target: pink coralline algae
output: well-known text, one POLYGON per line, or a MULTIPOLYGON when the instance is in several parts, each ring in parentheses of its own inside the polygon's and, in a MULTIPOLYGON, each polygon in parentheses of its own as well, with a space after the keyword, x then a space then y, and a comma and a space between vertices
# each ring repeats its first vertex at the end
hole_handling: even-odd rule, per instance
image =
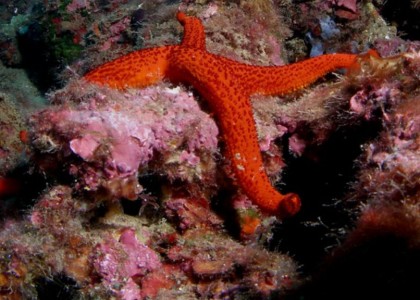
MULTIPOLYGON (((53 155, 58 152, 65 156, 59 158, 66 164, 69 173, 77 178, 77 187, 94 192, 103 188, 113 197, 123 197, 135 200, 142 190, 137 180, 140 171, 147 170, 153 159, 160 157, 162 165, 170 165, 180 172, 171 171, 169 167, 166 174, 171 178, 192 181, 209 177, 214 170, 206 161, 206 157, 217 153, 217 141, 218 129, 211 117, 203 112, 191 94, 180 88, 171 88, 163 86, 122 93, 105 89, 86 94, 80 103, 49 108, 31 117, 33 144, 40 153, 53 155)), ((70 91, 68 89, 55 94, 53 101, 62 101, 70 91)))
POLYGON ((360 298, 361 290, 365 298, 395 298, 408 299, 417 289, 417 266, 413 261, 418 261, 420 228, 420 212, 419 208, 420 190, 420 111, 419 100, 420 50, 416 44, 410 44, 418 49, 394 57, 361 59, 361 72, 346 80, 348 101, 349 118, 357 122, 367 123, 371 127, 380 125, 376 136, 361 146, 361 155, 355 160, 359 170, 347 198, 350 203, 358 203, 357 219, 341 244, 330 253, 304 294, 303 298, 348 299, 360 298), (329 296, 324 297, 326 288, 329 296), (345 290, 347 295, 342 297, 345 290))
POLYGON ((354 13, 357 11, 357 0, 336 0, 335 3, 338 7, 342 7, 354 13))
POLYGON ((44 193, 25 219, 18 221, 11 220, 3 223, 3 229, 0 233, 0 295, 11 294, 33 299, 36 295, 35 286, 30 284, 35 276, 46 276, 53 277, 61 274, 75 282, 80 297, 100 299, 171 299, 178 297, 185 299, 209 296, 214 298, 233 297, 243 293, 263 297, 282 289, 290 288, 297 280, 296 265, 290 257, 276 253, 269 252, 256 245, 243 245, 230 237, 223 231, 220 218, 203 203, 169 196, 166 217, 172 221, 172 226, 163 219, 157 224, 143 225, 151 220, 142 216, 128 216, 115 207, 109 207, 105 216, 97 216, 97 205, 88 198, 72 196, 72 187, 58 185, 44 193), (181 228, 182 233, 178 233, 175 227, 181 228), (10 239, 11 234, 15 234, 14 238, 10 239))
POLYGON ((185 231, 189 229, 200 227, 205 227, 217 229, 222 229, 223 220, 215 215, 216 214, 211 213, 209 203, 204 199, 189 199, 178 197, 170 197, 165 203, 166 215, 170 220, 175 221, 178 225, 178 230, 185 231))
POLYGON ((123 34, 127 29, 130 25, 130 19, 127 17, 113 24, 109 27, 109 32, 110 36, 109 37, 103 44, 100 49, 100 51, 108 51, 111 46, 115 44, 122 39, 123 34))
POLYGON ((395 104, 396 103, 390 103, 391 101, 395 101, 401 96, 397 94, 400 92, 396 89, 388 86, 375 90, 371 91, 363 90, 357 92, 350 100, 350 108, 356 113, 363 116, 366 119, 370 119, 376 110, 384 110, 384 106, 385 107, 395 104))
MULTIPOLYGON (((141 90, 117 91, 90 85, 73 77, 102 62, 133 49, 130 32, 138 30, 138 47, 177 43, 181 28, 173 19, 176 8, 172 1, 151 1, 139 8, 133 1, 93 1, 73 0, 63 7, 67 18, 54 18, 55 33, 74 32, 70 36, 87 51, 61 75, 74 78, 65 87, 49 94, 50 105, 41 107, 25 124, 26 102, 13 99, 31 99, 31 93, 5 92, 0 95, 0 133, 4 138, 0 151, 0 182, 10 190, 13 181, 20 191, 31 190, 33 194, 6 195, 0 202, 0 299, 64 299, 332 299, 383 298, 408 299, 418 291, 417 269, 420 229, 419 201, 420 137, 420 43, 404 41, 382 20, 379 2, 350 0, 306 1, 296 5, 288 1, 183 1, 185 12, 200 17, 205 22, 208 51, 263 65, 297 61, 309 53, 302 38, 309 29, 315 38, 339 30, 338 34, 329 37, 322 49, 361 52, 372 44, 382 57, 372 55, 360 56, 360 68, 341 76, 330 76, 303 92, 283 97, 253 96, 253 110, 265 169, 274 183, 284 170, 283 188, 300 188, 305 207, 295 218, 281 222, 265 215, 243 194, 237 192, 230 179, 229 166, 218 146, 218 128, 198 96, 184 87, 164 83, 141 90), (111 51, 98 53, 102 45, 111 51), (26 176, 13 178, 14 172, 26 176), (25 144, 18 140, 21 131, 25 144)), ((2 85, 11 88, 17 77, 11 71, 2 85)), ((18 80, 20 89, 29 82, 18 80)), ((48 10, 56 9, 50 0, 48 10)))
POLYGON ((68 4, 67 9, 67 11, 72 13, 78 10, 83 9, 88 9, 91 5, 89 0, 72 0, 70 4, 68 4))
POLYGON ((126 229, 122 232, 118 242, 112 238, 106 239, 100 244, 96 246, 91 256, 92 265, 95 271, 102 281, 108 290, 113 292, 119 299, 130 300, 141 299, 141 290, 139 286, 136 282, 148 273, 161 267, 162 265, 157 254, 147 246, 140 243, 137 239, 133 229, 126 229), (120 286, 121 282, 125 285, 120 286))
POLYGON ((409 112, 405 111, 404 114, 400 113, 392 116, 389 120, 390 125, 392 123, 392 129, 383 137, 384 141, 388 147, 384 148, 383 145, 375 143, 370 144, 367 149, 368 159, 369 162, 376 164, 383 170, 383 175, 394 170, 399 170, 408 175, 413 176, 413 181, 418 177, 417 173, 420 169, 420 160, 418 152, 418 135, 420 131, 420 116, 418 115, 413 116, 409 112))

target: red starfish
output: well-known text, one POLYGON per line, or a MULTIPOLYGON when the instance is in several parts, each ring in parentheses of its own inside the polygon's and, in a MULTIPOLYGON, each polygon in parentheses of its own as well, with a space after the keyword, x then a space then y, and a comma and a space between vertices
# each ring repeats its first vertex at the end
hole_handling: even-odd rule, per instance
POLYGON ((205 37, 204 28, 201 22, 198 18, 194 17, 190 17, 181 12, 177 12, 177 20, 183 25, 184 29, 184 35, 181 44, 181 46, 187 47, 191 47, 206 50, 205 37))
POLYGON ((227 156, 231 161, 237 182, 245 194, 264 211, 283 217, 293 215, 300 210, 300 198, 294 193, 283 195, 273 188, 264 170, 250 99, 251 94, 271 95, 288 93, 312 83, 318 78, 335 69, 353 67, 357 62, 357 56, 352 54, 332 54, 324 55, 286 66, 263 67, 244 64, 207 52, 205 48, 205 39, 203 26, 197 18, 187 16, 181 12, 176 16, 184 26, 185 32, 181 44, 147 49, 136 51, 105 64, 86 74, 85 79, 95 83, 121 89, 129 87, 145 87, 166 78, 175 83, 181 82, 191 84, 209 103, 215 114, 226 144, 227 156))
POLYGON ((170 65, 170 58, 172 54, 182 48, 190 47, 205 50, 205 38, 204 29, 200 20, 195 17, 187 17, 183 12, 178 12, 177 17, 178 21, 184 26, 184 34, 183 39, 180 45, 165 46, 140 50, 130 53, 103 65, 86 74, 84 78, 89 81, 119 89, 123 89, 129 87, 143 87, 151 85, 169 77, 167 75, 170 65))

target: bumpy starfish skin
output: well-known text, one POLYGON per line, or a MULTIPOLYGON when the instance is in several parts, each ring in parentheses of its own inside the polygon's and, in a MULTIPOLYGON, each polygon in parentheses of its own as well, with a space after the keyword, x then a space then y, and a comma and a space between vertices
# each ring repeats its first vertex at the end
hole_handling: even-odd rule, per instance
POLYGON ((357 56, 350 54, 334 54, 324 55, 286 66, 270 67, 255 66, 244 64, 210 53, 205 50, 204 30, 200 21, 196 18, 186 16, 182 13, 178 13, 177 18, 184 26, 185 32, 181 45, 167 46, 136 51, 105 64, 88 73, 85 77, 88 81, 120 89, 128 87, 142 87, 153 84, 165 78, 175 83, 190 83, 209 103, 215 114, 226 144, 227 156, 232 164, 237 183, 249 198, 264 211, 281 217, 294 215, 300 208, 300 198, 295 194, 283 195, 273 188, 264 170, 250 100, 252 94, 274 95, 288 93, 308 85, 335 68, 351 68, 357 63, 357 56))
POLYGON ((226 142, 226 155, 230 159, 236 179, 242 190, 257 205, 263 210, 269 213, 276 214, 282 217, 295 214, 300 209, 300 201, 297 195, 293 194, 283 195, 273 188, 264 170, 251 106, 249 96, 244 92, 240 81, 236 81, 235 74, 228 69, 224 63, 218 60, 219 57, 193 48, 178 50, 172 57, 174 66, 170 71, 169 77, 173 81, 187 82, 193 86, 209 103, 217 118, 223 137, 226 142))
POLYGON ((119 89, 130 87, 143 87, 151 85, 165 79, 169 66, 169 58, 173 52, 181 47, 190 47, 205 50, 205 39, 204 28, 200 20, 195 17, 188 17, 182 12, 177 12, 177 20, 184 26, 184 34, 181 45, 166 46, 146 49, 141 50, 130 53, 105 64, 98 68, 86 74, 84 78, 89 81, 119 89))
POLYGON ((329 54, 323 55, 295 63, 283 66, 272 66, 266 67, 241 64, 236 62, 228 61, 225 63, 232 66, 232 73, 235 74, 235 80, 240 81, 242 86, 245 87, 244 92, 249 95, 255 94, 268 95, 281 95, 295 91, 308 85, 329 72, 339 68, 347 68, 354 67, 357 63, 357 56, 352 54, 340 54, 329 54))
POLYGON ((84 77, 85 79, 92 82, 103 85, 107 85, 113 88, 122 89, 128 87, 138 87, 140 88, 154 84, 165 78, 169 68, 169 59, 176 48, 180 46, 164 46, 161 47, 146 49, 133 52, 118 58, 99 67, 88 73, 84 77))
POLYGON ((183 38, 181 42, 181 46, 187 47, 191 47, 199 49, 205 50, 206 46, 205 41, 205 35, 204 28, 201 22, 198 18, 186 16, 183 12, 177 12, 177 20, 183 25, 184 29, 184 34, 183 38))

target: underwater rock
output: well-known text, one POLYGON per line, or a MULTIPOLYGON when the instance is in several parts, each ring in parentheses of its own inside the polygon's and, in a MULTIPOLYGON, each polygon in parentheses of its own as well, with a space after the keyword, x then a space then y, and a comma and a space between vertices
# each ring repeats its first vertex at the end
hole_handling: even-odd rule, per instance
POLYGON ((0 161, 6 174, 23 161, 30 168, 29 179, 35 174, 43 178, 37 195, 26 199, 24 209, 1 199, 0 264, 0 296, 9 299, 35 299, 47 295, 53 298, 183 299, 210 298, 240 299, 303 298, 343 299, 359 297, 365 287, 369 297, 404 297, 417 292, 415 261, 419 252, 419 104, 420 59, 418 42, 407 42, 395 36, 395 28, 386 24, 377 7, 368 1, 306 1, 296 5, 286 1, 183 1, 187 13, 203 17, 208 35, 207 45, 210 51, 254 63, 279 65, 307 55, 304 36, 309 30, 317 38, 324 35, 319 52, 327 49, 359 52, 374 44, 382 58, 369 54, 360 57, 360 68, 344 76, 331 75, 313 87, 286 97, 254 97, 252 101, 265 168, 273 181, 282 178, 302 193, 303 209, 295 218, 279 222, 263 214, 244 195, 231 192, 236 188, 228 178, 231 173, 218 148, 218 128, 199 98, 185 88, 164 83, 141 90, 116 91, 89 85, 77 78, 77 73, 138 47, 177 43, 181 29, 173 19, 175 4, 171 1, 150 1, 139 7, 136 1, 102 1, 98 3, 74 0, 59 9, 50 1, 47 9, 59 15, 52 22, 51 31, 71 39, 58 41, 52 48, 65 50, 67 44, 82 47, 87 52, 57 52, 81 55, 60 76, 74 78, 65 87, 49 93, 51 105, 33 114, 33 99, 40 95, 20 80, 23 71, 1 68, 3 105, 1 128, 7 150, 0 161), (132 17, 141 22, 134 37, 132 17), (21 135, 31 148, 18 141, 21 129, 29 133, 21 135), (24 120, 28 113, 32 114, 27 125, 24 120), (13 207, 20 213, 7 214, 13 207), (109 50, 100 54, 101 46, 109 50))
POLYGON ((217 153, 217 127, 207 114, 201 111, 195 99, 181 88, 153 87, 144 90, 121 93, 107 89, 93 91, 89 87, 81 88, 76 84, 55 93, 52 102, 59 103, 80 102, 73 106, 65 105, 44 110, 32 116, 30 122, 32 127, 31 134, 34 147, 39 154, 39 159, 53 155, 57 160, 57 167, 66 166, 67 172, 76 178, 76 189, 91 191, 104 191, 110 198, 118 198, 122 197, 133 200, 137 199, 142 190, 136 178, 144 172, 149 172, 152 165, 155 171, 164 172, 172 180, 179 179, 191 182, 207 178, 211 181, 214 171, 214 164, 208 162, 208 157, 217 153), (73 95, 84 91, 86 96, 79 95, 74 100, 73 95))

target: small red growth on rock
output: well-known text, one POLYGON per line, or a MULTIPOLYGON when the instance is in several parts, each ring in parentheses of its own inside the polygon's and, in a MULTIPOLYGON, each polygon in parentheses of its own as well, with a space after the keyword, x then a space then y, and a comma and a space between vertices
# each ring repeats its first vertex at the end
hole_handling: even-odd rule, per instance
POLYGON ((29 142, 29 138, 28 131, 26 130, 21 130, 19 133, 19 138, 21 142, 27 144, 29 142))
POLYGON ((260 218, 248 215, 246 216, 244 216, 241 221, 241 236, 249 236, 253 234, 254 234, 257 229, 261 224, 261 220, 260 218))
POLYGON ((11 178, 0 178, 0 198, 13 195, 18 193, 22 186, 21 187, 21 183, 19 180, 11 178))

